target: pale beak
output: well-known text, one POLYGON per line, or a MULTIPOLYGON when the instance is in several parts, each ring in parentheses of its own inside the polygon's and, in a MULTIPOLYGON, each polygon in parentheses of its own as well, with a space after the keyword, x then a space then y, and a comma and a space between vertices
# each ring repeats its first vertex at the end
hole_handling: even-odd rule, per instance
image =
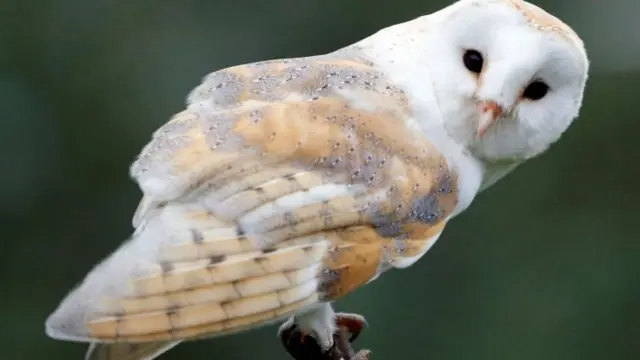
POLYGON ((483 101, 478 104, 478 109, 480 113, 480 117, 477 126, 477 136, 482 137, 491 126, 500 118, 503 113, 502 107, 493 101, 483 101))

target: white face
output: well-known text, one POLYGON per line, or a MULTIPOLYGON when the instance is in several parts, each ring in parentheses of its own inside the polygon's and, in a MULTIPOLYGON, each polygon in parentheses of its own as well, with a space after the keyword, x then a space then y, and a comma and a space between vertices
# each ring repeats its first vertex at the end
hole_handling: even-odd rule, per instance
POLYGON ((544 13, 528 13, 529 18, 507 0, 499 1, 483 0, 479 1, 463 0, 442 21, 437 28, 429 56, 429 61, 434 88, 448 132, 457 140, 467 145, 475 156, 489 160, 514 159, 522 160, 539 154, 559 138, 577 116, 582 100, 588 69, 588 62, 580 40, 553 31, 537 29, 527 21, 558 21, 544 13))

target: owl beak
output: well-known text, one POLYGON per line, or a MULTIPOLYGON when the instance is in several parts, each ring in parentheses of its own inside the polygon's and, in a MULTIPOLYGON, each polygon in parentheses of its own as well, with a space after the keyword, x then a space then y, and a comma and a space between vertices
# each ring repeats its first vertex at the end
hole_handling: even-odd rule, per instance
POLYGON ((500 118, 503 113, 503 108, 494 101, 486 100, 488 101, 483 101, 478 104, 478 108, 480 113, 480 117, 477 126, 477 136, 482 137, 493 124, 500 118))

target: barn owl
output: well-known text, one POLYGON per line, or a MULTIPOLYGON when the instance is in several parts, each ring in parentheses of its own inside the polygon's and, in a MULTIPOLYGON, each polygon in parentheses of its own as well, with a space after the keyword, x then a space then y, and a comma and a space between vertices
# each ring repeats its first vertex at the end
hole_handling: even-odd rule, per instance
POLYGON ((538 7, 520 0, 460 0, 434 13, 383 29, 353 44, 327 54, 298 58, 271 60, 221 69, 207 76, 188 96, 186 108, 157 130, 131 166, 130 172, 144 194, 133 218, 134 231, 130 238, 98 265, 63 300, 45 322, 46 334, 55 339, 92 343, 86 360, 151 360, 182 341, 226 335, 277 322, 285 329, 295 325, 315 339, 324 352, 332 348, 337 324, 347 324, 357 332, 363 321, 358 315, 334 312, 332 303, 390 270, 410 267, 432 247, 450 220, 468 208, 477 194, 486 189, 523 162, 542 153, 562 135, 578 115, 590 65, 581 39, 570 27, 538 7))

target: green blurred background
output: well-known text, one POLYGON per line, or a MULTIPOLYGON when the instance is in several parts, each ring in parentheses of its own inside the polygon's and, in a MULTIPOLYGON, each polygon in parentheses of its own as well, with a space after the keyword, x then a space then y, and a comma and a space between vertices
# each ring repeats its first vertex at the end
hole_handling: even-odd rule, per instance
MULTIPOLYGON (((65 294, 96 263, 131 233, 130 219, 141 193, 128 176, 128 166, 155 129, 183 107, 185 96, 208 72, 238 63, 327 52, 360 39, 385 26, 431 12, 451 2, 439 0, 195 0, 173 1, 59 0, 37 1, 0 0, 0 213, 2 229, 0 259, 0 359, 82 359, 86 346, 46 339, 43 322, 65 294)), ((388 274, 337 304, 339 309, 366 314, 370 325, 356 345, 373 349, 375 360, 431 359, 436 360, 640 359, 640 289, 637 284, 640 273, 638 162, 640 59, 639 2, 635 0, 534 1, 571 24, 584 39, 593 64, 581 118, 549 153, 525 165, 478 198, 470 210, 455 220, 429 254, 413 268, 388 274)), ((161 359, 246 360, 287 359, 271 327, 244 334, 178 346, 161 359)))

